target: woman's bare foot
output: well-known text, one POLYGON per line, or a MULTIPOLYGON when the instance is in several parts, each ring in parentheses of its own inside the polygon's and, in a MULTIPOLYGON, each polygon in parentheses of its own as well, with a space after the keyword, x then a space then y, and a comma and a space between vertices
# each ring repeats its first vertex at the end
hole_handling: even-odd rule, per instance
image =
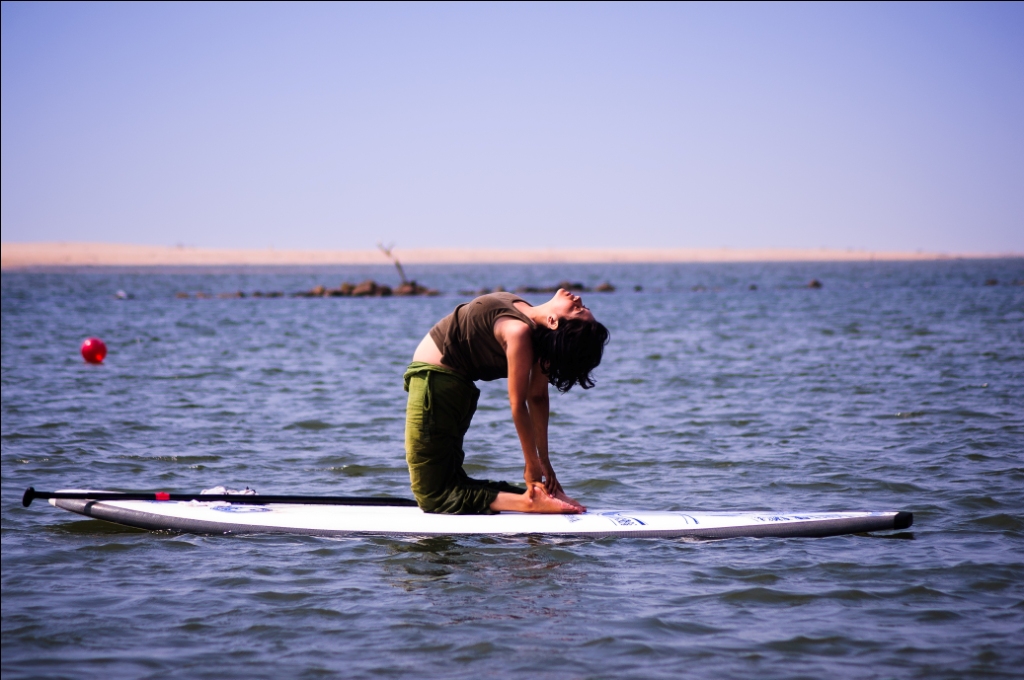
POLYGON ((549 495, 541 484, 530 484, 525 494, 519 494, 500 492, 495 500, 490 504, 490 509, 497 511, 511 511, 529 513, 562 514, 578 514, 584 511, 581 505, 549 495))
POLYGON ((560 489, 552 496, 555 498, 571 505, 577 508, 580 513, 585 512, 586 508, 579 502, 565 494, 564 490, 560 489))

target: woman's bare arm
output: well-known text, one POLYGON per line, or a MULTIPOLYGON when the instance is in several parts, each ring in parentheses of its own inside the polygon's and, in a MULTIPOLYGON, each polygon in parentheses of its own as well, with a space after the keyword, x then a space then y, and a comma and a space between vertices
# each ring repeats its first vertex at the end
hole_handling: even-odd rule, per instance
POLYGON ((585 510, 583 506, 566 495, 556 477, 550 462, 548 452, 548 436, 549 407, 547 379, 533 359, 532 334, 528 326, 513 319, 499 319, 495 326, 495 334, 505 347, 508 364, 508 390, 513 419, 522 446, 525 463, 524 478, 530 488, 537 486, 553 499, 563 504, 560 511, 581 512, 585 510))
POLYGON ((549 493, 553 494, 560 489, 554 474, 549 458, 548 439, 549 409, 548 382, 538 363, 534 362, 531 368, 529 388, 528 403, 538 456, 545 470, 546 481, 545 485, 549 493))
MULTIPOLYGON (((543 483, 549 466, 544 465, 539 454, 536 435, 537 430, 528 402, 530 397, 531 373, 534 362, 530 327, 521 321, 502 318, 495 325, 495 334, 505 347, 508 364, 508 391, 513 421, 521 444, 525 463, 524 478, 527 484, 543 483)), ((547 426, 545 420, 544 432, 547 426)))

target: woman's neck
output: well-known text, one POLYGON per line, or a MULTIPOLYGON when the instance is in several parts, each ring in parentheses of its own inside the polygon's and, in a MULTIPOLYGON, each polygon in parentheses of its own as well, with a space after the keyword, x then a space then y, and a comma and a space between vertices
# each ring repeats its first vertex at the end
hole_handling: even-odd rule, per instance
POLYGON ((518 301, 514 303, 515 307, 538 325, 550 326, 548 317, 551 316, 550 309, 550 302, 535 306, 532 306, 527 303, 518 301))

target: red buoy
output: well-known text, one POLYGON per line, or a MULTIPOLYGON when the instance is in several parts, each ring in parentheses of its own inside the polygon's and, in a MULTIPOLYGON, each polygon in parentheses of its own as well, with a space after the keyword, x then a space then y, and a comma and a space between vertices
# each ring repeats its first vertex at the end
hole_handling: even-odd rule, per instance
POLYGON ((98 364, 102 363, 107 354, 107 348, 104 342, 98 338, 90 337, 85 340, 81 347, 81 353, 86 362, 93 364, 98 364))

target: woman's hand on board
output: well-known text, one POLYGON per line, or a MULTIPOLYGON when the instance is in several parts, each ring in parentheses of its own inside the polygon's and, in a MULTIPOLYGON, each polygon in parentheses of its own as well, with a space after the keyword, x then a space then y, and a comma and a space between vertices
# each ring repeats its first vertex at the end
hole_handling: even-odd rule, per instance
POLYGON ((561 486, 557 479, 553 469, 549 462, 545 467, 545 487, 549 494, 554 495, 559 492, 563 491, 561 486))
POLYGON ((524 470, 524 479, 528 486, 538 484, 545 487, 545 480, 548 473, 546 467, 536 457, 533 461, 528 460, 524 470))

